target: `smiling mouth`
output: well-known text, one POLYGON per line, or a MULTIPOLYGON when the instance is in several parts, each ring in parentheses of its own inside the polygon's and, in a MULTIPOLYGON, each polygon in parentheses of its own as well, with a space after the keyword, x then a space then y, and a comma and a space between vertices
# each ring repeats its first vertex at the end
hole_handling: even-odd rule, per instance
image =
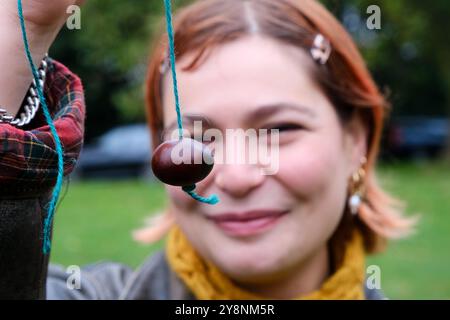
POLYGON ((228 235, 241 237, 254 235, 262 233, 270 229, 275 226, 282 216, 288 213, 288 210, 280 211, 282 210, 255 210, 239 213, 227 213, 206 217, 211 221, 228 235))

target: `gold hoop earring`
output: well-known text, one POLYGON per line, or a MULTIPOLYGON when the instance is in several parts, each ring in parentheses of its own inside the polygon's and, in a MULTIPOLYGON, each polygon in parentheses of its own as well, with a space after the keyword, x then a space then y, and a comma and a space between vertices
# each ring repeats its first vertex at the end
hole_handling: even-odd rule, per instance
POLYGON ((351 177, 349 194, 350 194, 348 201, 348 206, 352 215, 357 215, 362 202, 365 196, 365 183, 366 171, 365 166, 367 162, 367 158, 363 157, 360 162, 361 162, 361 166, 351 177))

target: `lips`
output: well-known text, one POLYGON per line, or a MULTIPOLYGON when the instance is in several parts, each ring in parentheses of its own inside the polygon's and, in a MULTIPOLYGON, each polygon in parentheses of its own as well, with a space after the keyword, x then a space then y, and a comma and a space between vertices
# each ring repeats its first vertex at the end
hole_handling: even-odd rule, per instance
POLYGON ((276 210, 255 210, 238 213, 234 212, 224 213, 219 215, 209 216, 207 217, 226 233, 233 236, 248 236, 262 233, 272 228, 288 211, 276 210))

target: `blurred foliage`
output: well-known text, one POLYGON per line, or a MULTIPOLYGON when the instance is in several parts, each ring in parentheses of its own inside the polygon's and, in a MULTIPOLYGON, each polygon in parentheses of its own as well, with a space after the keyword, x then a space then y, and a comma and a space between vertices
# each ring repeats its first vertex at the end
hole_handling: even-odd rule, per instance
POLYGON ((450 72, 450 43, 444 39, 449 38, 447 34, 450 29, 450 2, 443 0, 428 2, 417 0, 357 0, 345 1, 330 0, 324 1, 329 9, 341 20, 359 44, 368 65, 380 87, 389 94, 389 98, 393 106, 393 116, 402 115, 421 115, 444 116, 449 114, 450 72), (381 30, 368 30, 365 24, 368 17, 367 8, 371 5, 378 5, 381 10, 381 30))
MULTIPOLYGON (((435 0, 431 2, 416 0, 350 0, 346 1, 334 0, 323 0, 324 4, 341 20, 357 41, 377 82, 383 90, 390 93, 390 100, 394 106, 392 115, 448 115, 450 110, 449 106, 450 80, 450 42, 446 41, 450 27, 450 2, 446 0, 435 0), (381 9, 381 30, 368 30, 365 23, 369 16, 366 12, 368 5, 378 5, 381 9)), ((69 30, 65 28, 52 49, 51 55, 66 64, 84 80, 88 110, 86 129, 86 141, 120 123, 145 121, 143 89, 147 59, 155 30, 163 29, 163 1, 136 0, 125 3, 113 0, 88 1, 82 10, 82 30, 69 30)), ((174 8, 186 4, 190 0, 174 0, 174 8)))

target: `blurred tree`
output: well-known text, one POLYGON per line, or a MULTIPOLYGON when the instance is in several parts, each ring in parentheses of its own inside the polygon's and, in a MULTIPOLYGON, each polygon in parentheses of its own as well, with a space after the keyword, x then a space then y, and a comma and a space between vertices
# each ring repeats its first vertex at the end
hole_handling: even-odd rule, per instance
POLYGON ((325 0, 325 4, 338 16, 357 41, 378 84, 391 93, 390 99, 393 105, 393 116, 400 115, 432 115, 441 116, 449 114, 450 88, 449 73, 450 64, 446 61, 450 56, 450 44, 443 42, 445 30, 450 30, 450 20, 446 17, 450 16, 450 1, 439 1, 427 2, 415 0, 398 0, 394 1, 380 0, 353 0, 349 1, 325 0), (369 30, 366 25, 366 20, 371 15, 365 12, 370 5, 378 5, 381 10, 381 30, 369 30))
MULTIPOLYGON (((390 94, 389 99, 392 104, 392 117, 403 115, 450 116, 450 42, 446 41, 450 27, 450 2, 446 0, 437 0, 430 2, 415 0, 351 0, 347 1, 331 0, 322 1, 338 16, 357 41, 378 84, 390 94), (381 8, 381 30, 369 30, 365 24, 368 17, 367 8, 371 5, 376 5, 381 8)), ((450 132, 447 153, 450 157, 450 132)))

